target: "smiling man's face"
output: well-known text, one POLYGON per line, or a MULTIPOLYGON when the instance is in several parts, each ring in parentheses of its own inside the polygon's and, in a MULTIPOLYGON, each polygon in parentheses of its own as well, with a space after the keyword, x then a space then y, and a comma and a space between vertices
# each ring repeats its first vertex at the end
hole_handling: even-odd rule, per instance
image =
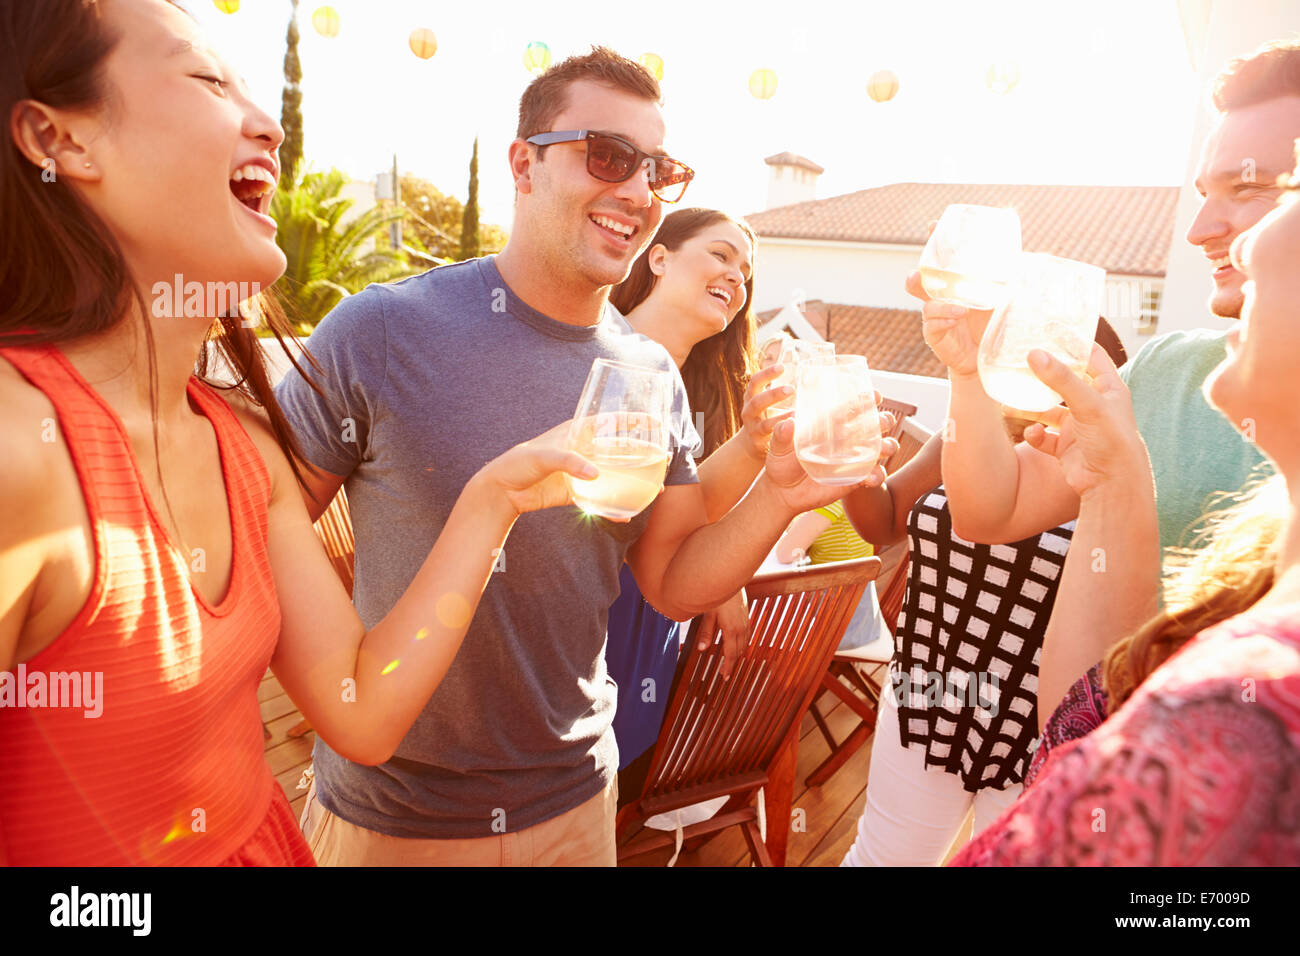
POLYGON ((1214 315, 1239 319, 1243 301, 1243 275, 1230 264, 1227 253, 1235 237, 1249 229, 1273 208, 1281 192, 1276 179, 1293 167, 1293 143, 1300 135, 1300 96, 1284 96, 1225 112, 1205 143, 1195 183, 1204 200, 1187 234, 1187 241, 1203 249, 1212 270, 1214 286, 1209 305, 1214 315))
MULTIPOLYGON (((526 203, 520 203, 519 213, 531 218, 530 228, 544 237, 549 262, 596 288, 613 285, 625 279, 634 260, 652 239, 663 215, 662 202, 650 191, 644 166, 624 183, 605 183, 586 172, 587 142, 548 145, 531 166, 531 184, 526 203)), ((551 124, 551 131, 591 130, 616 134, 649 154, 664 154, 665 125, 660 107, 652 100, 591 81, 579 79, 568 86, 565 105, 551 124)))

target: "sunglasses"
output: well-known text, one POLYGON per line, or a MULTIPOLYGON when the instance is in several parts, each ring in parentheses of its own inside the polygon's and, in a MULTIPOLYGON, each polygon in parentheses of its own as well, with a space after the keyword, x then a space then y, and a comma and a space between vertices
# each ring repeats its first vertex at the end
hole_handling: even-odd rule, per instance
POLYGON ((693 170, 681 163, 666 156, 656 156, 645 153, 629 142, 615 135, 586 130, 542 132, 527 139, 527 143, 543 146, 569 142, 587 142, 587 172, 602 182, 619 183, 627 181, 648 161, 649 165, 649 188, 660 200, 667 203, 677 203, 695 174, 693 170))

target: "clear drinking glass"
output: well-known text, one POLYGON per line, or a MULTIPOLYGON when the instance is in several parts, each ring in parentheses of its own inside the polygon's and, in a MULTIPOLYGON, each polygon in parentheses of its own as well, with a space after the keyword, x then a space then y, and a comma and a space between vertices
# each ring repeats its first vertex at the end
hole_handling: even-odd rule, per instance
POLYGON ((673 377, 668 371, 634 366, 605 359, 596 359, 589 372, 569 434, 566 447, 583 455, 601 471, 592 481, 565 476, 575 502, 584 512, 617 521, 627 521, 650 505, 662 489, 669 457, 668 427, 671 411, 673 377))
POLYGON ((1014 209, 954 204, 946 208, 925 246, 921 255, 919 269, 925 291, 931 299, 981 310, 992 310, 1003 303, 1008 283, 1014 275, 1021 249, 1021 230, 1019 218, 1014 209))
MULTIPOLYGON (((778 361, 783 367, 783 372, 767 387, 776 388, 792 384, 797 387, 799 370, 804 363, 834 359, 834 344, 830 342, 819 342, 808 340, 790 339, 783 342, 778 361)), ((765 417, 772 417, 791 410, 795 407, 794 395, 769 406, 765 417)))
POLYGON ((978 354, 979 375, 985 391, 993 399, 1009 407, 1034 412, 1044 411, 1060 403, 1062 396, 1039 380, 1028 365, 1028 353, 1034 349, 1043 349, 1067 364, 1075 372, 1082 375, 1088 366, 1105 290, 1105 270, 1095 266, 1040 253, 1024 253, 1019 274, 1010 287, 1008 302, 993 314, 982 338, 978 354))
POLYGON ((880 456, 882 439, 879 416, 867 362, 864 356, 842 355, 805 362, 800 368, 795 403, 795 453, 805 471, 818 483, 830 486, 845 486, 859 484, 871 474, 880 456))

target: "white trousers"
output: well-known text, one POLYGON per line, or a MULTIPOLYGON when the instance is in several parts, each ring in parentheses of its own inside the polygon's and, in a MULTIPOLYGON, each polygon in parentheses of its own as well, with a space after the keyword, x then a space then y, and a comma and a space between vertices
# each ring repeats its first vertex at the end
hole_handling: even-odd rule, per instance
POLYGON ((898 709, 888 681, 881 696, 872 748, 864 810, 858 824, 856 839, 840 866, 936 866, 942 863, 974 806, 974 834, 978 834, 1016 800, 1024 788, 1020 783, 1003 790, 966 791, 960 777, 935 767, 925 767, 925 750, 919 746, 906 747, 900 742, 898 709))

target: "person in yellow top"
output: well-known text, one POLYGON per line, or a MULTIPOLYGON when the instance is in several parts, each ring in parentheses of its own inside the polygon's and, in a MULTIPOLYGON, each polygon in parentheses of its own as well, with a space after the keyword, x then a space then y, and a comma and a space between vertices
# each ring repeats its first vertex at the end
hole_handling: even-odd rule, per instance
MULTIPOLYGON (((787 564, 811 563, 816 564, 870 557, 874 552, 873 546, 858 535, 846 514, 842 500, 800 515, 794 519, 776 547, 776 559, 787 564)), ((893 642, 883 619, 874 582, 870 582, 838 648, 842 651, 860 648, 879 640, 893 642)))

